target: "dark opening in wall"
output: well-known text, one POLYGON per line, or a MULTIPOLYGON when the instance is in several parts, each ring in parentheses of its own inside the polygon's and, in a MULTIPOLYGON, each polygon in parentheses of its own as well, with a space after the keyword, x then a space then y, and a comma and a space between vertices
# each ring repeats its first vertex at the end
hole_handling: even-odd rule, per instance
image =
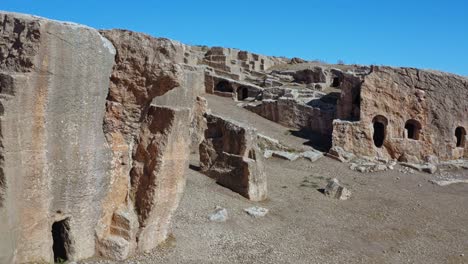
POLYGON ((457 127, 455 131, 455 135, 457 140, 456 142, 456 146, 464 148, 465 146, 466 134, 466 130, 462 127, 457 127))
POLYGON ((58 263, 62 263, 70 258, 69 257, 70 242, 69 235, 69 223, 68 218, 64 220, 53 223, 52 227, 53 247, 54 258, 54 262, 58 263))
POLYGON ((419 140, 420 131, 422 127, 420 123, 412 118, 405 123, 405 129, 407 134, 407 138, 410 139, 419 140))
POLYGON ((249 88, 242 86, 238 88, 237 93, 238 100, 240 100, 241 101, 246 99, 247 97, 248 99, 248 89, 249 88))
POLYGON ((388 120, 383 116, 378 116, 374 117, 373 122, 373 141, 375 146, 379 148, 383 146, 386 136, 386 128, 388 124, 388 120))
POLYGON ((330 86, 335 87, 339 87, 341 84, 341 79, 338 77, 334 77, 332 83, 332 85, 330 86))
POLYGON ((216 85, 215 89, 216 91, 225 92, 233 92, 233 89, 231 85, 228 81, 221 81, 216 85))

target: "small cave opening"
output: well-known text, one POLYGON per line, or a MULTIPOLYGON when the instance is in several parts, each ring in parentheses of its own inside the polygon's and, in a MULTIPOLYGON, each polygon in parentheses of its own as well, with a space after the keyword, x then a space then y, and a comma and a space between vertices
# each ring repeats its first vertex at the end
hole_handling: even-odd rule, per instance
POLYGON ((231 92, 232 94, 233 90, 233 89, 231 85, 228 81, 221 81, 216 85, 215 89, 216 91, 225 92, 231 92))
POLYGON ((331 87, 340 87, 341 83, 341 79, 338 77, 334 77, 332 81, 331 87))
POLYGON ((373 120, 373 140, 374 144, 377 148, 381 148, 384 144, 386 136, 386 128, 388 124, 388 120, 383 116, 375 116, 373 120))
POLYGON ((462 147, 462 149, 465 145, 466 135, 466 130, 462 127, 457 127, 455 131, 456 141, 456 147, 462 147))
POLYGON ((70 258, 69 257, 70 242, 69 233, 69 222, 68 218, 61 221, 54 222, 52 226, 53 249, 54 259, 54 263, 62 263, 70 258))
POLYGON ((248 98, 248 88, 243 86, 241 87, 239 87, 237 91, 237 97, 239 101, 246 100, 244 99, 248 98))
POLYGON ((419 140, 420 132, 421 128, 422 128, 421 124, 417 121, 413 119, 409 119, 405 124, 405 128, 406 134, 408 139, 419 140))

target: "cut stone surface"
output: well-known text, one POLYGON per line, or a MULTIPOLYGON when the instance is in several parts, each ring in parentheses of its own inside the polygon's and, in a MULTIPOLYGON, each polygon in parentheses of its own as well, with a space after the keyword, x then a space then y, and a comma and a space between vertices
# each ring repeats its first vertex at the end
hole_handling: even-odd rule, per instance
POLYGON ((218 116, 207 114, 206 116, 208 129, 205 132, 205 139, 200 146, 200 167, 202 172, 214 179, 220 184, 240 194, 253 201, 260 201, 266 199, 267 195, 267 181, 263 163, 263 158, 260 150, 257 144, 257 135, 254 129, 218 116))
POLYGON ((301 152, 301 157, 305 158, 311 161, 311 162, 315 162, 316 161, 322 157, 323 157, 323 154, 321 152, 315 151, 306 151, 302 153, 301 152))
POLYGON ((54 262, 52 227, 56 222, 68 223, 62 230, 67 242, 64 246, 69 261, 95 256, 95 229, 102 211, 102 201, 108 190, 112 151, 107 144, 102 127, 111 71, 114 62, 115 50, 111 43, 100 35, 98 31, 84 26, 54 21, 38 17, 0 11, 0 103, 1 113, 0 128, 0 263, 54 262))
POLYGON ((273 157, 279 158, 291 161, 293 161, 299 158, 301 156, 297 154, 292 152, 282 151, 271 151, 273 157))
POLYGON ((265 214, 268 214, 269 210, 265 208, 254 206, 256 207, 252 207, 244 209, 245 212, 251 216, 255 218, 263 217, 267 215, 265 214))
POLYGON ((0 12, 0 84, 1 88, 0 201, 0 237, 5 238, 0 240, 0 263, 55 262, 53 243, 59 243, 64 248, 61 257, 74 261, 99 255, 120 260, 139 252, 151 250, 167 238, 171 231, 170 223, 185 186, 185 174, 191 141, 190 123, 195 119, 196 97, 204 92, 204 69, 194 63, 199 52, 177 42, 122 30, 99 32, 88 27, 66 22, 59 22, 28 15, 0 12), (54 226, 61 226, 61 240, 50 233, 54 226))
POLYGON ((351 192, 345 187, 340 184, 338 180, 334 178, 330 180, 324 190, 325 195, 336 199, 343 200, 348 200, 351 196, 351 192))

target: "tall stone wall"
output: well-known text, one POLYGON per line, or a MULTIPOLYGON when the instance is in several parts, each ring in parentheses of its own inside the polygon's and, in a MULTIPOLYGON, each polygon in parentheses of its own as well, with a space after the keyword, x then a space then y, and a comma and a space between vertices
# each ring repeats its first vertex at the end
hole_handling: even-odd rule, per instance
POLYGON ((99 253, 104 256, 123 260, 133 253, 151 250, 167 238, 171 231, 171 219, 180 200, 185 184, 185 170, 188 165, 191 120, 196 120, 193 108, 197 107, 195 103, 196 97, 204 91, 203 68, 185 64, 191 57, 191 48, 171 40, 151 37, 147 35, 121 30, 101 31, 114 45, 117 50, 116 62, 111 78, 110 92, 107 101, 107 111, 104 121, 104 132, 113 152, 113 166, 110 172, 112 182, 97 232, 99 253), (122 227, 115 218, 122 210, 126 212, 128 225, 122 227))
POLYGON ((457 127, 468 128, 468 80, 462 77, 445 73, 406 68, 373 67, 372 73, 364 77, 360 95, 360 121, 351 122, 347 121, 334 120, 333 145, 342 148, 347 151, 366 156, 377 156, 396 159, 411 156, 416 159, 422 161, 428 156, 433 155, 443 160, 456 159, 467 157, 467 146, 456 147, 455 131, 457 127), (374 123, 381 119, 385 120, 385 139, 381 147, 377 147, 374 143, 374 123), (411 136, 405 127, 410 119, 416 126, 416 135, 411 136))
POLYGON ((0 263, 53 262, 51 229, 54 222, 65 220, 68 226, 68 240, 72 241, 69 252, 71 258, 80 259, 93 256, 95 252, 95 230, 102 207, 102 200, 108 191, 111 150, 105 140, 102 123, 105 113, 105 104, 115 52, 113 46, 94 29, 68 23, 62 23, 29 16, 0 12, 0 54, 1 152, 2 202, 0 206, 0 263))
POLYGON ((197 66, 199 51, 174 41, 121 30, 99 32, 88 27, 30 16, 1 12, 0 17, 0 149, 0 263, 53 262, 59 257, 71 260, 77 260, 99 255, 115 259, 123 259, 135 253, 150 250, 166 239, 171 231, 171 220, 183 192, 191 138, 199 138, 199 131, 191 128, 191 123, 199 123, 199 106, 195 104, 197 96, 204 92, 204 67, 197 66))

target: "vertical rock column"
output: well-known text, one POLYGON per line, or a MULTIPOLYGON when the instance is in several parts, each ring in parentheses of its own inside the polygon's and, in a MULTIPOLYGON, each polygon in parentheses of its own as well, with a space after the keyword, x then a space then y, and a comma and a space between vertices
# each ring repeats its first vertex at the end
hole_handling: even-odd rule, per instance
POLYGON ((116 63, 113 70, 107 104, 107 110, 104 123, 106 137, 113 151, 110 192, 105 199, 103 212, 97 230, 99 255, 115 259, 124 259, 136 252, 149 251, 167 238, 171 230, 171 220, 181 198, 185 184, 185 172, 188 162, 190 139, 190 121, 197 93, 203 89, 203 70, 184 64, 185 56, 189 52, 188 47, 170 40, 154 38, 147 35, 127 31, 113 30, 101 32, 114 44, 117 50, 116 63))
POLYGON ((110 164, 110 151, 105 140, 102 126, 105 110, 105 103, 115 52, 114 47, 95 30, 75 24, 57 22, 36 17, 9 13, 0 13, 0 74, 2 114, 1 119, 2 189, 4 190, 0 209, 0 263, 53 262, 54 258, 52 228, 55 223, 62 221, 66 224, 61 245, 56 245, 64 248, 63 258, 72 260, 90 257, 95 254, 95 227, 99 219, 102 198, 107 192, 108 179, 107 174, 110 164))

